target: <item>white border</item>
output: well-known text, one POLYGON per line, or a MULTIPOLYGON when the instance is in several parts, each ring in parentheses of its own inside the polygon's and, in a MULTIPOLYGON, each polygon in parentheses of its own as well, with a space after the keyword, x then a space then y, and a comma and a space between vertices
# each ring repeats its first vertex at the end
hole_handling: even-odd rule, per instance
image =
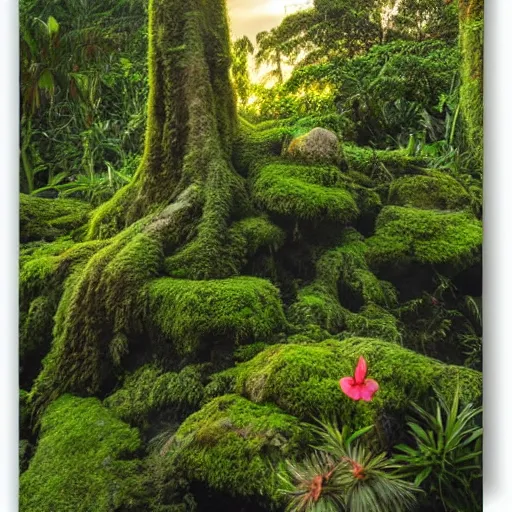
POLYGON ((18 30, 18 4, 16 0, 0 0, 0 67, 2 74, 0 81, 0 216, 1 263, 0 268, 0 326, 2 337, 0 343, 0 376, 3 381, 0 396, 0 441, 0 511, 13 512, 18 509, 17 493, 18 483, 18 361, 17 339, 18 309, 18 268, 17 264, 18 248, 18 119, 18 30))
MULTIPOLYGON (((512 315, 510 309, 512 302, 512 79, 510 56, 512 52, 512 2, 508 0, 487 0, 485 26, 485 172, 484 308, 484 511, 489 512, 502 512, 511 508, 512 498, 512 394, 508 378, 512 371, 512 315)), ((0 377, 3 381, 0 396, 0 511, 17 512, 18 464, 18 369, 17 336, 18 302, 17 298, 18 208, 18 8, 17 0, 0 0, 0 67, 3 76, 0 82, 0 229, 1 251, 0 280, 0 322, 2 337, 0 344, 0 377)))
POLYGON ((510 67, 512 5, 510 0, 487 0, 485 12, 485 81, 485 127, 484 220, 484 372, 484 510, 490 512, 502 512, 510 509, 512 502, 512 406, 511 392, 507 387, 512 368, 512 316, 510 310, 512 295, 512 145, 511 123, 512 119, 512 75, 510 67))

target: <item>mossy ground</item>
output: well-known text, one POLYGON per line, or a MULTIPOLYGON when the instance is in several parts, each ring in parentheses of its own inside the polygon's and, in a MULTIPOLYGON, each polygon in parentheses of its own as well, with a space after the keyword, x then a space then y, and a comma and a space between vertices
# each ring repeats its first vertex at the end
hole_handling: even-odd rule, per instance
POLYGON ((253 195, 257 203, 268 211, 300 219, 327 219, 342 222, 347 222, 357 217, 359 211, 353 196, 341 183, 341 173, 336 167, 273 163, 262 167, 258 172, 253 185, 253 195))

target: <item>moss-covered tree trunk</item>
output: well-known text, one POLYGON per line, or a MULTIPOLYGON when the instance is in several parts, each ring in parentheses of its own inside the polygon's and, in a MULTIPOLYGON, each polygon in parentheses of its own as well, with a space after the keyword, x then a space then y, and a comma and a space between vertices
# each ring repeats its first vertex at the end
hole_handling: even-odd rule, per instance
MULTIPOLYGON (((150 87, 146 139, 143 160, 132 184, 118 194, 98 212, 90 226, 89 238, 104 238, 112 235, 153 211, 172 202, 191 184, 201 185, 204 189, 215 180, 227 180, 230 170, 231 145, 236 126, 235 100, 229 77, 230 57, 229 34, 224 0, 151 0, 149 8, 149 67, 150 87)), ((202 196, 207 196, 206 190, 202 190, 202 196)))
POLYGON ((231 151, 237 123, 234 95, 229 76, 230 60, 229 30, 224 0, 150 0, 149 61, 150 89, 144 157, 133 181, 92 214, 84 241, 61 255, 47 271, 60 274, 63 293, 56 313, 52 347, 34 387, 33 395, 41 406, 65 391, 93 394, 102 389, 106 380, 112 379, 113 370, 127 352, 132 339, 143 331, 143 319, 146 302, 142 288, 151 279, 165 274, 181 278, 196 279, 222 278, 236 273, 223 256, 234 208, 246 204, 243 182, 231 165, 231 151))
POLYGON ((460 104, 464 128, 465 145, 472 154, 475 163, 481 171, 483 164, 483 40, 484 18, 484 0, 459 0, 460 47, 462 52, 460 104))

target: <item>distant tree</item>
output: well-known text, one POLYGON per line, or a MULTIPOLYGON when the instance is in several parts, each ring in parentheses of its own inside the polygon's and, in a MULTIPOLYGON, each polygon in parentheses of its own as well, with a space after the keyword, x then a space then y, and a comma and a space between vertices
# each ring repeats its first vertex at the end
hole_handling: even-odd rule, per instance
POLYGON ((258 50, 255 56, 256 64, 259 67, 265 63, 269 64, 272 68, 266 75, 266 79, 274 78, 278 83, 282 83, 284 78, 283 69, 284 60, 286 56, 285 51, 285 41, 278 26, 268 31, 264 31, 257 34, 256 39, 258 50))
POLYGON ((392 26, 392 33, 401 38, 410 38, 419 41, 432 38, 453 40, 457 37, 458 31, 458 15, 457 6, 450 1, 444 0, 398 0, 395 4, 396 10, 390 21, 392 26))
POLYGON ((253 55, 255 48, 247 36, 243 37, 238 39, 233 44, 232 51, 233 55, 232 64, 232 74, 237 96, 242 105, 246 105, 249 97, 251 81, 250 83, 249 66, 249 55, 253 55))

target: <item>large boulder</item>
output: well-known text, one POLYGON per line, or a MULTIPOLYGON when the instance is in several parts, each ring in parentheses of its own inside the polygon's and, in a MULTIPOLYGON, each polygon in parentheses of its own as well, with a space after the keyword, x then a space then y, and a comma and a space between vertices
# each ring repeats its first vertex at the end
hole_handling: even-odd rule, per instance
POLYGON ((323 128, 314 128, 309 132, 292 140, 288 148, 288 154, 293 158, 310 163, 337 163, 340 157, 339 148, 339 142, 337 136, 332 132, 323 128))
POLYGON ((95 398, 80 398, 66 394, 50 405, 42 419, 40 436, 36 451, 27 470, 20 477, 20 512, 58 511, 63 512, 106 512, 119 509, 131 502, 131 492, 140 471, 140 464, 134 457, 141 444, 138 431, 118 419, 95 398))
POLYGON ((381 441, 392 446, 396 436, 403 432, 404 419, 413 401, 425 406, 428 398, 434 395, 434 387, 440 390, 450 403, 458 381, 461 388, 462 401, 475 403, 481 399, 482 387, 482 373, 464 367, 449 365, 407 349, 395 343, 369 338, 352 338, 344 340, 327 340, 322 343, 273 345, 258 354, 251 360, 215 375, 206 390, 207 394, 237 393, 256 403, 273 403, 285 413, 304 420, 338 417, 344 425, 357 429, 373 424, 381 441), (371 403, 353 401, 341 392, 339 382, 342 377, 351 376, 360 356, 364 356, 368 363, 368 377, 374 379, 379 383, 380 388, 371 403))

